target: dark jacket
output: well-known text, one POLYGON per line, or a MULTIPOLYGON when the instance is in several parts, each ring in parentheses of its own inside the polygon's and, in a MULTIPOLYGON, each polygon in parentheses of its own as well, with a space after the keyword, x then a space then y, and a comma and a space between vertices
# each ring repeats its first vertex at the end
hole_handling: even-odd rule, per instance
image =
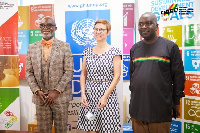
POLYGON ((184 87, 185 77, 183 64, 178 46, 173 42, 162 37, 158 37, 157 41, 152 44, 145 44, 143 40, 133 45, 130 51, 130 84, 131 98, 130 103, 129 112, 132 118, 135 118, 143 121, 150 122, 170 122, 172 119, 172 108, 173 104, 178 105, 180 104, 180 98, 184 96, 184 87))

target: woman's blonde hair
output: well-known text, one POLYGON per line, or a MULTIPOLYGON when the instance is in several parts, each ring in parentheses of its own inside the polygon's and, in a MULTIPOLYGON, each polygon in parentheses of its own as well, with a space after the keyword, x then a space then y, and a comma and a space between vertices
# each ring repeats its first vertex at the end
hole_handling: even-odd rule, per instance
POLYGON ((105 19, 100 19, 96 21, 94 25, 94 27, 97 23, 101 23, 105 25, 106 25, 107 32, 111 31, 111 26, 110 22, 109 22, 105 19))

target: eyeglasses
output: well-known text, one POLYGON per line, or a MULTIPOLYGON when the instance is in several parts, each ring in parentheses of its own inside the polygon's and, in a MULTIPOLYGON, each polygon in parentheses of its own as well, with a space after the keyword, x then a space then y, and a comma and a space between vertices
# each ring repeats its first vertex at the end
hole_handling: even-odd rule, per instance
POLYGON ((139 22, 138 26, 141 27, 143 27, 145 24, 145 27, 148 27, 152 25, 154 23, 150 22, 139 22))
POLYGON ((51 27, 55 26, 57 25, 49 24, 44 25, 46 24, 40 24, 40 28, 43 29, 46 27, 48 29, 53 28, 51 27))
POLYGON ((97 29, 99 28, 94 28, 94 32, 98 32, 99 30, 99 33, 102 33, 106 30, 108 29, 101 29, 103 28, 97 29))

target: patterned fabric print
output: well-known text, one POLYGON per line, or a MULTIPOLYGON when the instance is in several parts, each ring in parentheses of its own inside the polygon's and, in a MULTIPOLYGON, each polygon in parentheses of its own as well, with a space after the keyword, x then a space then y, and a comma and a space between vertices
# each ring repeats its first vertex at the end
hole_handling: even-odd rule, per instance
POLYGON ((52 123, 52 113, 50 107, 44 106, 36 105, 36 109, 37 123, 37 127, 39 132, 51 133, 52 123))
POLYGON ((98 55, 97 55, 92 52, 92 48, 86 48, 83 53, 84 56, 86 56, 86 61, 87 77, 85 91, 86 96, 89 104, 89 108, 85 108, 81 105, 78 122, 77 129, 79 129, 87 131, 98 131, 101 133, 107 133, 120 132, 121 125, 120 124, 119 105, 118 100, 116 96, 116 89, 114 89, 107 100, 107 104, 104 108, 100 109, 96 109, 97 104, 99 100, 104 94, 109 87, 112 81, 114 75, 113 70, 113 59, 115 55, 121 55, 121 53, 119 49, 112 47, 110 50, 102 54, 98 55), (87 120, 85 116, 88 111, 96 115, 95 119, 91 121, 87 120))
MULTIPOLYGON (((38 89, 42 88, 45 92, 49 90, 57 89, 63 92, 55 99, 54 103, 59 104, 68 102, 72 100, 72 90, 70 84, 71 79, 72 81, 74 71, 73 64, 73 56, 71 52, 69 43, 64 42, 59 40, 55 38, 53 41, 52 48, 51 52, 48 58, 48 61, 51 61, 48 72, 49 72, 49 76, 48 82, 49 80, 49 85, 46 89, 44 86, 44 80, 42 80, 42 57, 43 59, 41 41, 39 41, 35 43, 29 45, 29 48, 27 53, 26 64, 26 78, 32 92, 33 92, 37 89, 38 89)), ((41 99, 37 96, 33 94, 33 100, 32 100, 34 104, 41 104, 43 103, 41 99)))
POLYGON ((68 109, 69 103, 67 102, 68 103, 58 104, 54 104, 49 107, 48 106, 44 106, 36 105, 36 113, 37 119, 38 131, 46 133, 51 133, 52 125, 52 117, 54 121, 55 131, 57 133, 67 133, 67 127, 68 113, 68 109), (53 114, 53 118, 52 116, 53 114))
MULTIPOLYGON (((50 62, 49 58, 46 62, 43 56, 42 61, 42 69, 41 67, 42 71, 42 79, 44 82, 44 88, 51 88, 49 86, 49 72, 50 62)), ((44 90, 47 91, 46 89, 44 90)))

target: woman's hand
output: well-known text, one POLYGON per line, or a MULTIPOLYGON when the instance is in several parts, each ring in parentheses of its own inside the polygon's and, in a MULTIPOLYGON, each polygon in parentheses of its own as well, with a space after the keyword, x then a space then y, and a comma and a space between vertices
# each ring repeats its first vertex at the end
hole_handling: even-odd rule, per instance
POLYGON ((82 93, 81 98, 81 105, 82 103, 83 107, 88 108, 89 106, 87 102, 87 99, 84 93, 83 95, 82 93))
POLYGON ((104 96, 102 96, 97 105, 97 108, 100 109, 106 106, 107 102, 107 98, 104 96))

